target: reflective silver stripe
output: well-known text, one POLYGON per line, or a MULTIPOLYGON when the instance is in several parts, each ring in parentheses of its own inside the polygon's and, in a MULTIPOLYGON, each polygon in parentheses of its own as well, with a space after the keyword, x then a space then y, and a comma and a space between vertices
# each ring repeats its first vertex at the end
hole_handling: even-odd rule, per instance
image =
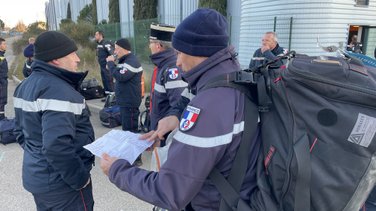
POLYGON ((31 69, 31 65, 29 65, 26 63, 25 62, 26 68, 27 68, 31 69))
POLYGON ((182 88, 187 87, 188 84, 182 80, 177 80, 175 81, 169 81, 165 83, 165 88, 167 89, 182 88))
POLYGON ((276 56, 283 56, 285 54, 281 53, 283 54, 279 54, 276 56))
POLYGON ((154 90, 160 93, 166 93, 166 90, 162 85, 155 83, 154 88, 154 90))
POLYGON ((233 131, 227 134, 222 135, 213 137, 200 137, 189 135, 184 133, 179 130, 174 136, 174 140, 175 139, 180 142, 191 146, 203 148, 207 148, 219 146, 227 144, 231 142, 233 137, 233 135, 237 134, 243 131, 244 129, 244 121, 241 122, 237 124, 234 124, 233 131))
POLYGON ((252 60, 265 60, 265 57, 253 57, 252 60))
POLYGON ((103 48, 103 45, 97 45, 97 48, 103 48))
POLYGON ((185 88, 181 94, 181 96, 188 98, 190 100, 191 100, 196 96, 190 92, 189 92, 188 88, 185 88))
POLYGON ((36 112, 50 110, 50 111, 65 112, 70 112, 76 115, 78 115, 82 114, 82 111, 85 107, 85 101, 82 103, 72 103, 68 101, 55 100, 51 99, 38 99, 35 101, 27 101, 23 99, 14 97, 14 107, 22 109, 23 111, 30 112, 36 112))
POLYGON ((133 67, 128 64, 124 63, 122 64, 118 64, 117 67, 122 68, 124 67, 125 68, 132 72, 137 73, 143 71, 143 68, 141 66, 138 68, 133 67))

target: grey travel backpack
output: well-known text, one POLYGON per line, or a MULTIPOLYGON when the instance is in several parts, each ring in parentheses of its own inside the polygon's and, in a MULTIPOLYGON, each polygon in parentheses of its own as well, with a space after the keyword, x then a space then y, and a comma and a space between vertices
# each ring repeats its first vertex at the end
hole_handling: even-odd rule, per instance
MULTIPOLYGON (((221 84, 217 82, 215 86, 223 86, 234 87, 230 84, 244 84, 257 92, 261 127, 262 151, 257 168, 258 190, 253 193, 245 208, 244 201, 239 198, 238 191, 232 188, 232 182, 227 180, 214 169, 209 176, 222 195, 221 210, 282 210, 311 211, 359 210, 374 186, 376 179, 376 69, 364 65, 358 60, 354 58, 320 57, 311 57, 304 55, 297 55, 287 63, 286 68, 274 69, 263 68, 251 73, 239 72, 234 76, 224 76, 221 84)), ((238 176, 237 179, 243 181, 244 172, 230 172, 238 176)), ((232 167, 237 169, 245 163, 238 162, 232 167)), ((245 130, 252 130, 255 128, 245 128, 245 130)), ((244 149, 240 148, 238 154, 244 149)))

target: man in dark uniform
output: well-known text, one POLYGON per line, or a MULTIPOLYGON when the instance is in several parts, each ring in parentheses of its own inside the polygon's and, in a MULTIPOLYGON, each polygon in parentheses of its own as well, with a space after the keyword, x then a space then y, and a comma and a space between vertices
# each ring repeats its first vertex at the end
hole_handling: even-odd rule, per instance
POLYGON ((26 79, 29 75, 30 75, 32 71, 31 66, 33 61, 34 51, 34 45, 35 39, 34 37, 30 37, 28 41, 29 44, 25 47, 24 51, 23 52, 25 58, 26 56, 26 60, 23 69, 23 74, 26 79))
POLYGON ((140 63, 135 55, 131 51, 131 47, 130 43, 127 39, 123 38, 116 41, 114 53, 118 58, 118 63, 119 64, 115 65, 115 57, 112 55, 107 58, 107 64, 110 71, 113 76, 116 80, 115 88, 116 102, 121 107, 122 129, 126 131, 138 132, 138 125, 139 107, 141 103, 141 77, 143 69, 140 63))
POLYGON ((103 85, 106 96, 107 95, 114 91, 113 77, 112 76, 110 72, 106 67, 107 61, 106 63, 106 58, 111 55, 113 54, 114 50, 110 42, 104 39, 104 33, 101 31, 97 31, 95 34, 95 39, 97 43, 97 52, 98 62, 100 67, 100 71, 103 85))
MULTIPOLYGON (((141 103, 141 78, 143 69, 140 63, 135 55, 131 51, 131 46, 129 40, 123 38, 116 41, 115 46, 114 54, 118 57, 118 63, 119 64, 115 65, 115 58, 113 54, 106 59, 107 65, 112 75, 116 80, 115 88, 116 102, 120 107, 120 110, 122 122, 122 130, 138 133, 138 120, 140 112, 139 107, 141 103)), ((141 154, 135 162, 135 165, 141 166, 142 164, 141 154)))
POLYGON ((150 130, 155 130, 157 127, 158 121, 167 115, 173 107, 179 100, 182 92, 188 85, 181 79, 181 70, 176 65, 177 53, 171 46, 171 39, 176 27, 159 24, 151 24, 151 28, 149 40, 149 47, 152 54, 150 57, 152 61, 156 66, 153 73, 151 91, 151 107, 150 117, 151 121, 150 130))
MULTIPOLYGON (((274 32, 266 32, 263 37, 262 40, 262 44, 260 48, 256 50, 252 57, 249 65, 249 69, 253 69, 258 67, 263 64, 268 63, 266 62, 274 60, 279 56, 281 56, 288 52, 278 45, 278 41, 277 34, 274 32)), ((272 65, 278 67, 283 64, 281 60, 272 65)))
POLYGON ((82 146, 94 142, 94 131, 90 121, 89 111, 84 98, 79 92, 80 83, 88 72, 76 72, 80 60, 76 53, 77 47, 73 40, 60 32, 48 31, 37 36, 35 43, 35 55, 32 67, 33 73, 16 88, 13 99, 15 112, 17 140, 24 150, 22 173, 23 186, 27 191, 32 192, 38 211, 59 210, 92 211, 94 206, 90 173, 95 157, 82 146))
POLYGON ((8 80, 7 82, 8 76, 8 66, 7 61, 4 54, 7 48, 7 46, 5 40, 6 39, 0 38, 0 120, 4 119, 5 117, 5 106, 7 103, 7 96, 8 80))
MULTIPOLYGON (((122 190, 159 207, 170 210, 207 210, 212 211, 219 210, 221 195, 208 177, 209 173, 215 166, 223 175, 228 176, 234 161, 235 153, 239 146, 244 129, 245 105, 244 107, 245 95, 238 90, 227 87, 221 87, 205 89, 207 82, 221 75, 238 71, 240 67, 233 47, 228 46, 229 37, 227 31, 228 25, 225 17, 216 11, 209 9, 198 9, 180 23, 173 36, 172 45, 178 51, 177 64, 183 70, 183 77, 188 83, 191 88, 197 90, 196 95, 184 110, 179 129, 174 135, 168 153, 167 161, 161 167, 159 172, 152 172, 132 166, 126 160, 109 157, 106 153, 102 156, 101 167, 105 174, 109 176, 110 181, 122 190)), ((256 163, 260 147, 260 142, 255 132, 249 152, 249 162, 245 179, 241 187, 240 197, 247 203, 250 199, 251 194, 256 190, 256 163)), ((250 112, 258 113, 258 108, 256 104, 252 104, 250 112)))

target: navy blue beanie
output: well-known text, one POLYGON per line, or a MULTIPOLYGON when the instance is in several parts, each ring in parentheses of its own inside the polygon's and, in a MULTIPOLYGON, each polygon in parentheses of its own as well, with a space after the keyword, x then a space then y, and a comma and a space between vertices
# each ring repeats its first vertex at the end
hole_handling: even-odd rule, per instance
POLYGON ((228 26, 225 17, 216 11, 212 9, 200 8, 202 9, 198 9, 182 21, 176 29, 173 35, 172 44, 175 49, 186 54, 193 56, 198 56, 209 57, 215 53, 227 47, 229 38, 227 31, 228 26))
POLYGON ((34 46, 33 44, 29 44, 24 50, 24 56, 30 58, 34 56, 34 46))

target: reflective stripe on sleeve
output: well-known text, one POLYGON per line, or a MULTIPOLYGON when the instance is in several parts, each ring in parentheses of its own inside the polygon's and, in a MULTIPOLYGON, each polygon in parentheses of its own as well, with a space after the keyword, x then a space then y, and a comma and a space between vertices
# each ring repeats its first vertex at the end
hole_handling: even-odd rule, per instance
POLYGON ((81 103, 72 103, 68 101, 64 101, 51 99, 38 99, 35 101, 27 101, 23 99, 14 97, 14 107, 17 108, 21 109, 24 111, 28 112, 32 112, 47 111, 47 110, 60 112, 68 112, 72 113, 76 115, 81 115, 82 111, 85 107, 85 102, 81 103))
POLYGON ((164 87, 161 85, 157 83, 155 83, 154 87, 154 91, 156 91, 160 93, 166 93, 166 91, 165 87, 164 87))
POLYGON ((185 88, 181 94, 181 96, 182 96, 189 99, 190 100, 191 100, 196 96, 190 92, 189 92, 188 88, 185 88))
POLYGON ((182 88, 187 87, 187 83, 181 80, 177 80, 175 81, 169 81, 165 83, 165 88, 167 89, 182 88))
POLYGON ((174 135, 174 139, 175 139, 180 142, 191 146, 203 148, 209 148, 223 145, 227 144, 231 142, 234 135, 238 134, 244 130, 244 121, 241 122, 237 124, 234 124, 233 131, 229 133, 223 135, 211 137, 201 137, 190 135, 187 134, 180 131, 179 131, 174 135))
POLYGON ((125 68, 132 72, 137 73, 143 71, 143 68, 141 66, 137 68, 131 66, 128 64, 124 63, 122 64, 118 64, 117 67, 121 68, 125 68))

